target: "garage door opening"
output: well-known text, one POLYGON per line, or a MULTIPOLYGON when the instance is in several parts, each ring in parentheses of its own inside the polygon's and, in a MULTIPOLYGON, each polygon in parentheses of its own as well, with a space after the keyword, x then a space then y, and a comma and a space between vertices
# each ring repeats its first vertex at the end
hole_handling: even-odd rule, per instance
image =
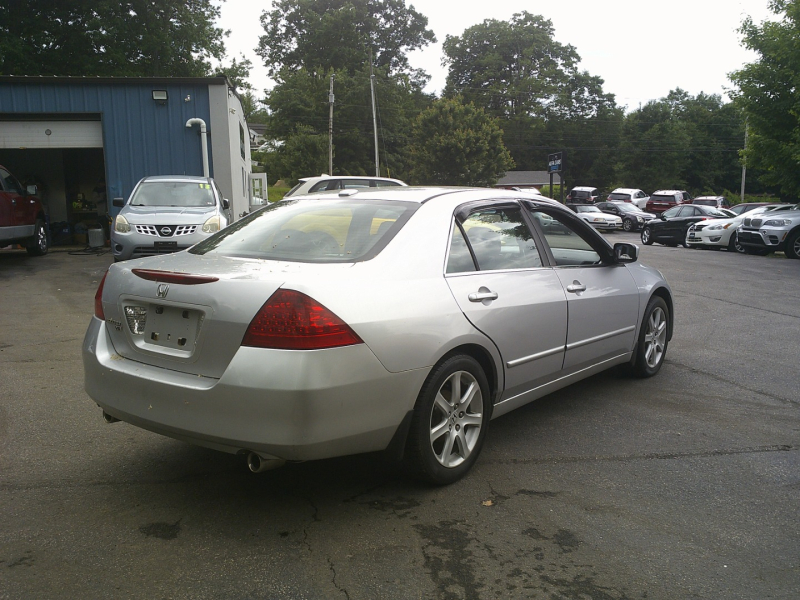
POLYGON ((99 114, 60 115, 18 115, 2 115, 0 126, 0 163, 17 176, 24 186, 36 185, 47 215, 53 242, 58 243, 83 242, 87 228, 100 225, 106 229, 106 240, 108 236, 107 224, 108 204, 102 130, 102 124, 99 114))

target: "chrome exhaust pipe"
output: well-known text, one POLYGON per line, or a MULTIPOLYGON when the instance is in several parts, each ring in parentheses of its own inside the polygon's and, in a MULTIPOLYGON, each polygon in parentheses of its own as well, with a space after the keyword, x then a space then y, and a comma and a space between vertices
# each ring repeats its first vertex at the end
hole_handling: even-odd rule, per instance
POLYGON ((120 421, 121 420, 117 418, 110 415, 104 411, 103 411, 102 415, 105 422, 110 424, 111 423, 115 423, 120 421))
POLYGON ((266 455, 261 455, 254 452, 250 452, 247 457, 247 465, 250 471, 254 473, 259 473, 281 467, 285 464, 285 460, 266 455))

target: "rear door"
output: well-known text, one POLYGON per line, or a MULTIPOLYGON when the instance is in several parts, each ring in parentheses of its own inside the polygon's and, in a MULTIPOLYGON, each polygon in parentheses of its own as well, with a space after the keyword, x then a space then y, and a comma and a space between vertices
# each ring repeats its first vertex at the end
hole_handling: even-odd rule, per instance
POLYGON ((504 397, 510 397, 556 378, 562 368, 567 330, 567 301, 559 279, 553 270, 543 262, 538 246, 523 216, 520 205, 512 203, 505 206, 477 206, 454 220, 446 271, 446 280, 460 308, 473 325, 492 340, 500 352, 504 365, 506 384, 504 397))

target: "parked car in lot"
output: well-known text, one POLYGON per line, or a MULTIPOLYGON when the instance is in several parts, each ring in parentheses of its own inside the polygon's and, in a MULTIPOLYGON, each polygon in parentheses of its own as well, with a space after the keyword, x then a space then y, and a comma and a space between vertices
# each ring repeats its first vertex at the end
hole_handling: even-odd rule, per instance
POLYGON ((639 189, 629 188, 617 188, 608 195, 607 200, 609 202, 623 202, 635 204, 639 209, 644 209, 649 198, 649 196, 643 191, 639 189))
POLYGON ((698 205, 711 206, 717 208, 721 208, 730 209, 730 204, 726 198, 722 196, 699 196, 691 201, 692 204, 698 205))
POLYGON ((686 240, 689 227, 694 223, 715 218, 729 218, 735 215, 729 211, 700 205, 679 205, 664 211, 658 218, 647 223, 641 233, 642 244, 649 245, 656 242, 671 246, 683 245, 688 247, 686 240))
POLYGON ((46 224, 46 219, 44 210, 40 200, 36 196, 36 186, 23 187, 16 178, 4 167, 0 166, 0 247, 19 244, 24 245, 28 253, 33 256, 40 256, 46 254, 49 248, 49 234, 46 224))
POLYGON ((646 211, 650 213, 659 214, 677 205, 687 202, 688 200, 684 198, 684 192, 677 190, 659 190, 652 193, 649 200, 646 204, 646 211))
POLYGON ((566 197, 565 202, 568 202, 580 204, 592 204, 599 200, 599 191, 597 188, 589 186, 577 186, 572 188, 566 197))
POLYGON ((770 203, 762 202, 757 203, 743 203, 737 204, 731 207, 730 210, 737 214, 742 214, 749 211, 766 206, 770 206, 770 203))
POLYGON ((215 181, 211 178, 188 176, 152 176, 141 179, 134 188, 127 203, 121 198, 114 198, 113 205, 121 209, 114 221, 111 233, 111 247, 115 261, 171 253, 188 248, 230 224, 232 220, 229 200, 223 198, 215 181))
MULTIPOLYGON (((733 217, 706 220, 691 224, 687 232, 686 246, 700 248, 725 248, 730 251, 745 253, 745 248, 738 243, 737 229, 745 218, 745 214, 739 214, 733 217)), ((777 209, 782 205, 765 204, 755 208, 747 213, 750 217, 777 209)))
POLYGON ((602 202, 594 205, 605 213, 618 216, 622 219, 622 229, 626 231, 638 231, 648 222, 657 217, 653 214, 640 210, 635 204, 624 202, 602 202))
POLYGON ((622 219, 618 216, 604 212, 598 207, 594 205, 570 205, 569 207, 583 220, 594 227, 599 230, 610 231, 622 229, 622 219))
POLYGON ((800 259, 800 203, 789 208, 780 207, 767 212, 754 214, 746 214, 737 230, 738 240, 746 253, 762 255, 777 251, 783 251, 787 258, 800 259))
POLYGON ((336 176, 322 175, 317 177, 301 178, 298 183, 284 195, 284 198, 292 196, 296 196, 311 193, 344 189, 361 189, 373 187, 384 187, 407 186, 404 182, 397 179, 365 176, 361 177, 355 176, 336 176))
POLYGON ((591 227, 557 202, 510 190, 397 188, 308 196, 264 207, 186 251, 159 258, 112 264, 97 289, 94 314, 82 345, 86 391, 101 408, 107 421, 119 420, 191 443, 245 456, 252 471, 287 462, 385 450, 424 480, 443 485, 461 478, 478 458, 490 420, 567 385, 615 365, 628 365, 636 376, 654 376, 662 366, 673 328, 673 295, 660 273, 637 262, 638 247, 627 243, 610 244, 591 227), (560 232, 548 232, 540 223, 559 221, 560 232))

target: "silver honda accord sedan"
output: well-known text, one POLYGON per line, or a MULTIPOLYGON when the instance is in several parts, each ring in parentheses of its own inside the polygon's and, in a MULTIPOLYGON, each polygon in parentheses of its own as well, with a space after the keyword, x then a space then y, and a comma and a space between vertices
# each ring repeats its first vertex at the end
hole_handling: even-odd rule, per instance
POLYGON ((94 314, 83 343, 86 390, 109 422, 120 421, 194 444, 246 456, 250 470, 261 471, 284 463, 383 450, 417 476, 438 485, 455 482, 472 467, 485 441, 490 420, 560 388, 614 366, 625 365, 635 377, 653 377, 663 364, 673 325, 672 292, 660 272, 637 262, 638 247, 623 242, 612 245, 568 209, 543 197, 509 190, 398 187, 300 197, 267 206, 184 252, 112 264, 97 290, 94 314))

